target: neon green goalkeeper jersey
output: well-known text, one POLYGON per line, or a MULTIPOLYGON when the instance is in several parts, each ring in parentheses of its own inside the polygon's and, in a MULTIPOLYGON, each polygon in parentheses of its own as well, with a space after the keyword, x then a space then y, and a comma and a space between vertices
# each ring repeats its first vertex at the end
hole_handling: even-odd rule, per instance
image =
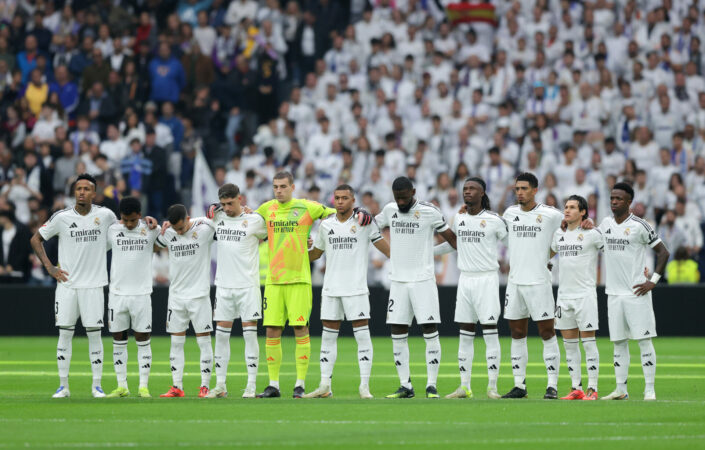
POLYGON ((311 283, 310 264, 308 256, 308 247, 307 242, 313 222, 319 218, 323 218, 336 213, 335 209, 325 207, 319 203, 303 199, 292 199, 286 203, 281 203, 277 200, 273 199, 261 205, 256 211, 265 219, 268 234, 269 262, 266 284, 276 284, 311 283))

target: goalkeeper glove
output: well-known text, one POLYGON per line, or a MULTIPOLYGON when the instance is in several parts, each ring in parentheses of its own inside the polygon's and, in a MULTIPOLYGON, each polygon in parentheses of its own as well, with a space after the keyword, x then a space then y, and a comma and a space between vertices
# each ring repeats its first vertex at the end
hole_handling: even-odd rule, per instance
POLYGON ((219 202, 217 203, 213 203, 207 208, 206 217, 209 219, 213 219, 217 211, 222 211, 222 207, 220 203, 219 202))
POLYGON ((359 207, 354 207, 353 211, 357 218, 359 225, 364 226, 368 225, 373 221, 373 217, 366 209, 359 207))

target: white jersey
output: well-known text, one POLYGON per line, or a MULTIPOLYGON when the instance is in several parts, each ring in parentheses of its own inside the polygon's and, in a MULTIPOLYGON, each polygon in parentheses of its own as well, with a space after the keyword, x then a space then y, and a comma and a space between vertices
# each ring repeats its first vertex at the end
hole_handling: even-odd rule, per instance
POLYGON ((559 228, 554 235, 551 249, 558 254, 559 274, 559 283, 558 296, 563 299, 572 299, 585 298, 589 295, 594 295, 596 287, 597 257, 598 253, 603 247, 602 233, 597 229, 585 230, 577 226, 577 229, 564 231, 559 228))
POLYGON ((451 226, 457 236, 458 268, 463 272, 484 272, 495 271, 499 269, 498 256, 498 242, 506 239, 508 232, 508 226, 504 219, 494 212, 484 209, 476 215, 465 213, 457 213, 451 226))
POLYGON ((108 230, 107 249, 112 251, 112 258, 110 272, 110 292, 119 295, 148 295, 152 293, 152 260, 155 242, 161 231, 160 227, 150 230, 145 221, 140 221, 134 229, 130 230, 122 223, 115 223, 108 230))
POLYGON ((199 218, 200 219, 192 219, 191 227, 183 235, 179 235, 173 228, 167 229, 164 234, 157 238, 156 245, 168 249, 169 263, 169 295, 181 299, 192 299, 210 296, 210 272, 211 262, 210 251, 211 245, 214 241, 215 229, 211 220, 199 218))
POLYGON ((391 267, 390 280, 400 282, 419 282, 435 278, 434 265, 433 239, 434 231, 443 232, 449 228, 440 210, 432 204, 426 202, 416 201, 407 213, 402 213, 395 202, 389 202, 375 218, 380 228, 390 226, 390 257, 391 267))
POLYGON ((644 272, 646 254, 648 247, 652 248, 662 242, 653 228, 644 220, 631 214, 625 221, 618 225, 613 216, 607 217, 602 221, 599 228, 603 235, 606 272, 606 294, 611 295, 633 295, 633 286, 647 281, 644 272))
POLYGON ((326 267, 323 284, 322 294, 331 297, 344 297, 368 294, 367 273, 369 257, 369 242, 374 243, 382 239, 378 226, 374 221, 364 228, 358 225, 354 213, 344 222, 340 222, 335 214, 321 221, 313 246, 325 252, 326 258, 326 267))
POLYGON ((106 246, 108 228, 118 220, 115 215, 110 209, 92 204, 90 211, 85 215, 81 215, 73 208, 68 208, 57 212, 43 225, 39 229, 40 235, 46 240, 58 235, 59 242, 58 251, 58 266, 68 273, 68 281, 62 282, 63 286, 75 289, 79 289, 103 287, 108 284, 106 246))
POLYGON ((551 283, 551 274, 547 267, 553 235, 560 226, 564 214, 556 208, 538 203, 531 211, 523 211, 519 205, 512 205, 505 211, 503 216, 509 226, 508 243, 510 270, 509 275, 509 282, 519 285, 531 285, 551 283))
POLYGON ((267 232, 264 220, 259 214, 249 214, 243 213, 236 217, 229 217, 224 211, 218 211, 214 217, 213 221, 217 243, 217 267, 215 279, 216 286, 224 288, 244 288, 259 286, 259 240, 267 237, 267 232))

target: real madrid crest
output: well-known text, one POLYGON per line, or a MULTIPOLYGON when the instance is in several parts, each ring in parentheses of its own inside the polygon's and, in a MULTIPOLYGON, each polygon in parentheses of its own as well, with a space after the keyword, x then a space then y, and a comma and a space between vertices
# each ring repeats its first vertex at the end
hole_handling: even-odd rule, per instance
POLYGON ((245 219, 242 223, 242 227, 245 228, 247 228, 248 224, 248 221, 246 220, 245 219))
POLYGON ((95 225, 97 226, 101 225, 99 224, 101 223, 99 218, 97 216, 94 220, 95 225))
POLYGON ((147 230, 143 227, 141 227, 140 230, 140 234, 144 236, 147 234, 146 231, 147 230))
POLYGON ((579 241, 583 241, 584 237, 582 233, 578 235, 577 240, 579 241))
POLYGON ((414 217, 415 219, 419 219, 420 217, 420 213, 419 211, 415 211, 414 213, 414 217))
POLYGON ((536 222, 538 223, 542 223, 542 216, 540 213, 536 218, 536 222))
POLYGON ((628 226, 624 231, 624 235, 628 236, 630 233, 630 229, 628 226))
POLYGON ((485 228, 486 226, 486 222, 483 218, 483 220, 481 220, 480 225, 481 228, 485 228))
POLYGON ((196 231, 195 230, 192 234, 192 239, 195 240, 198 238, 198 235, 196 231))
POLYGON ((352 227, 351 225, 350 232, 354 234, 355 232, 356 234, 356 227, 354 224, 352 227))

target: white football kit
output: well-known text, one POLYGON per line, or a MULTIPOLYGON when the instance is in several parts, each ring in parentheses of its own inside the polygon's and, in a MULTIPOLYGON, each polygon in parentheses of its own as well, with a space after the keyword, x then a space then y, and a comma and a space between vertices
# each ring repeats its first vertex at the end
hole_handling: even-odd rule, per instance
POLYGON ((433 240, 434 232, 443 232, 449 228, 440 210, 432 204, 416 200, 407 213, 402 213, 395 202, 389 202, 375 218, 380 228, 390 226, 390 259, 391 271, 390 276, 391 284, 387 315, 387 324, 410 325, 415 316, 418 324, 440 323, 440 312, 437 287, 435 281, 433 240))
POLYGON ((55 236, 59 238, 58 255, 58 266, 68 273, 67 281, 58 283, 55 292, 55 321, 57 327, 70 327, 75 325, 79 317, 86 328, 103 327, 104 305, 104 296, 103 287, 108 285, 106 246, 108 228, 118 220, 115 215, 109 208, 93 205, 86 216, 80 214, 72 207, 57 212, 38 230, 43 239, 47 240, 55 236))
POLYGON ((484 325, 496 325, 500 315, 501 309, 499 298, 498 258, 497 251, 498 242, 507 239, 508 227, 504 219, 493 211, 483 210, 476 215, 466 213, 456 214, 452 226, 457 238, 458 266, 461 272, 458 284, 455 317, 455 323, 475 323, 479 322, 484 325))
POLYGON ((373 222, 368 226, 362 227, 358 225, 355 215, 351 215, 345 222, 340 222, 336 215, 331 215, 320 223, 313 246, 325 252, 326 266, 323 285, 320 316, 322 320, 339 321, 346 319, 350 321, 369 319, 370 315, 369 293, 367 279, 369 244, 374 243, 382 239, 378 225, 373 222))
POLYGON ((560 330, 577 329, 581 331, 596 331, 599 327, 599 321, 596 288, 597 254, 603 247, 602 233, 597 229, 585 230, 579 227, 573 230, 564 231, 560 229, 555 232, 551 248, 558 255, 559 275, 559 284, 558 295, 555 312, 556 317, 555 328, 560 330))
POLYGON ((150 230, 145 221, 140 221, 134 229, 130 230, 123 224, 115 223, 108 230, 107 248, 112 251, 108 313, 109 331, 113 333, 124 331, 132 328, 135 332, 146 333, 152 332, 152 307, 151 302, 152 284, 152 260, 155 242, 161 231, 160 227, 150 230))
POLYGON ((216 288, 216 299, 213 314, 214 321, 232 321, 239 318, 244 322, 253 322, 262 318, 261 303, 261 295, 259 283, 259 240, 267 237, 267 232, 264 220, 259 214, 249 214, 243 213, 236 217, 229 217, 224 211, 220 211, 215 214, 213 221, 217 243, 217 265, 215 281, 216 288))
POLYGON ((662 242, 652 227, 644 220, 631 214, 623 223, 617 224, 613 217, 608 217, 603 220, 599 228, 603 235, 606 272, 606 292, 608 296, 608 316, 610 339, 615 341, 656 337, 656 328, 651 291, 642 296, 635 296, 633 286, 647 281, 644 274, 646 251, 662 242))
POLYGON ((538 203, 531 211, 523 211, 519 205, 509 206, 503 216, 509 227, 508 238, 508 245, 510 269, 508 282, 505 295, 505 304, 504 317, 509 320, 517 320, 530 317, 535 321, 554 319, 555 305, 548 262, 553 235, 560 226, 564 214, 556 208, 538 203))
POLYGON ((212 331, 212 312, 210 298, 210 272, 211 264, 210 251, 211 245, 214 241, 215 229, 211 220, 203 218, 191 219, 191 226, 182 236, 170 228, 156 239, 156 245, 168 249, 169 263, 169 277, 170 281, 167 318, 166 325, 168 333, 179 333, 187 330, 190 320, 196 333, 203 333, 212 331))

